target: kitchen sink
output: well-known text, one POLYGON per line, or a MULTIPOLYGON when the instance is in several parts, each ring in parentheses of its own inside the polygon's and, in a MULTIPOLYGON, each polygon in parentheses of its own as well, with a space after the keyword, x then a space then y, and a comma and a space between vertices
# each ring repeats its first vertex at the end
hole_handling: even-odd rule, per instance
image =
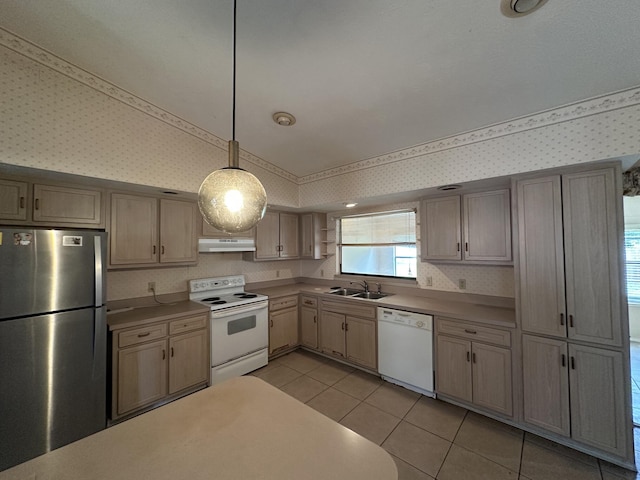
POLYGON ((388 296, 388 294, 379 293, 373 292, 361 292, 354 295, 351 295, 355 298, 359 298, 370 299, 375 300, 383 298, 388 296))
POLYGON ((348 288, 339 288, 341 289, 334 290, 330 292, 329 293, 333 295, 350 296, 355 295, 353 294, 364 293, 361 290, 348 288))

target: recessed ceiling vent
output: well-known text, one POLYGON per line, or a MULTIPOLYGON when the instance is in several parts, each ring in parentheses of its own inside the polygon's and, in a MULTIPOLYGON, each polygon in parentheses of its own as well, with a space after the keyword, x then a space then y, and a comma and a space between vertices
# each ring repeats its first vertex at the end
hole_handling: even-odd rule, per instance
POLYGON ((505 16, 512 17, 518 17, 530 14, 531 13, 538 9, 548 1, 546 0, 501 0, 501 11, 505 16))
POLYGON ((437 190, 442 191, 447 191, 460 189, 463 186, 456 184, 451 184, 449 185, 445 185, 437 187, 437 190))

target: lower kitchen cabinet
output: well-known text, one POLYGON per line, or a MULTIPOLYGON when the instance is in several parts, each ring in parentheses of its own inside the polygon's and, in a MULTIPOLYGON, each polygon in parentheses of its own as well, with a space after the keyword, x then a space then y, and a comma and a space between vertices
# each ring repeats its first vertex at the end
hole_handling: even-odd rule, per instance
POLYGON ((292 349, 298 345, 298 296, 294 295, 269 301, 269 355, 277 354, 292 349))
POLYGON ((462 322, 452 319, 436 318, 437 329, 436 388, 437 393, 457 399, 508 417, 513 416, 512 370, 511 365, 510 334, 507 330, 462 322))
POLYGON ((529 335, 522 335, 523 361, 524 421, 528 423, 579 442, 619 456, 626 456, 628 448, 628 430, 632 427, 625 422, 625 393, 623 355, 620 351, 569 343, 564 341, 529 335))
POLYGON ((112 394, 111 419, 115 420, 138 412, 157 404, 177 398, 207 385, 209 381, 210 363, 209 344, 209 312, 203 314, 182 316, 177 315, 159 322, 147 323, 141 326, 135 325, 114 331, 111 338, 112 348, 112 394))
POLYGON ((318 349, 318 323, 317 298, 304 295, 301 296, 300 315, 300 343, 304 346, 316 350, 318 349))
POLYGON ((321 304, 321 310, 319 324, 319 349, 324 353, 340 357, 360 366, 373 370, 377 370, 377 327, 375 306, 365 305, 358 301, 352 302, 338 302, 323 300, 321 304))

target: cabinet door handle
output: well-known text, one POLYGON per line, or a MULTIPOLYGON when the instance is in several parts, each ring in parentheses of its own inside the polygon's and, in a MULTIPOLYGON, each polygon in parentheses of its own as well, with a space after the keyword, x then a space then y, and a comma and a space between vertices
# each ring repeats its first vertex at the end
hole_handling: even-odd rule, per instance
POLYGON ((161 254, 164 255, 165 253, 165 248, 163 244, 161 247, 161 254))
POLYGON ((345 323, 345 331, 348 331, 348 323, 345 323))
POLYGON ((472 355, 472 362, 475 363, 476 363, 476 356, 475 351, 472 355))
POLYGON ((313 318, 314 323, 316 323, 317 320, 315 314, 313 318))
POLYGON ((273 320, 270 320, 270 326, 273 327, 273 320))
POLYGON ((575 357, 571 356, 570 363, 571 361, 571 369, 575 370, 575 357))
POLYGON ((565 325, 564 317, 564 313, 560 313, 560 325, 563 326, 565 325))
POLYGON ((150 335, 150 332, 145 332, 147 333, 138 334, 137 336, 140 338, 146 337, 150 335))
POLYGON ((341 327, 342 330, 345 330, 345 324, 346 323, 342 322, 341 327))
POLYGON ((309 245, 309 252, 313 251, 312 250, 312 245, 309 245))
POLYGON ((38 198, 36 198, 35 201, 35 210, 39 210, 39 204, 40 202, 38 198))
POLYGON ((155 255, 156 253, 156 245, 153 245, 152 253, 155 255))
POLYGON ((20 202, 19 204, 21 209, 24 209, 25 207, 25 197, 23 196, 20 197, 20 202))
POLYGON ((561 363, 562 367, 565 367, 566 365, 566 359, 565 354, 562 354, 561 357, 561 363))
POLYGON ((474 334, 478 333, 476 332, 478 331, 467 329, 463 330, 466 332, 464 333, 474 334))
POLYGON ((465 242, 465 251, 468 252, 469 250, 468 246, 468 242, 465 242))
POLYGON ((457 245, 457 251, 460 252, 460 242, 458 242, 457 245))
POLYGON ((164 360, 166 357, 166 352, 164 348, 162 351, 162 359, 164 360))
POLYGON ((574 327, 573 316, 571 313, 569 316, 569 325, 572 329, 574 327))
POLYGON ((468 363, 470 360, 470 352, 468 351, 466 353, 466 357, 468 363))
POLYGON ((174 355, 174 347, 171 347, 170 352, 170 356, 173 357, 174 355))

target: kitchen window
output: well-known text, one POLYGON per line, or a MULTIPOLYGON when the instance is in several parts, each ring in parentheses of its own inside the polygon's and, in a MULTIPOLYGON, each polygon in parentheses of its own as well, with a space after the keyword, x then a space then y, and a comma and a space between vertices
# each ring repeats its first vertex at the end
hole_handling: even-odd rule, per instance
POLYGON ((625 262, 626 260, 626 281, 628 300, 629 304, 640 304, 640 229, 630 229, 624 231, 625 262))
POLYGON ((409 210, 350 216, 340 218, 340 274, 350 274, 416 279, 417 266, 416 259, 416 215, 414 210, 409 210))

